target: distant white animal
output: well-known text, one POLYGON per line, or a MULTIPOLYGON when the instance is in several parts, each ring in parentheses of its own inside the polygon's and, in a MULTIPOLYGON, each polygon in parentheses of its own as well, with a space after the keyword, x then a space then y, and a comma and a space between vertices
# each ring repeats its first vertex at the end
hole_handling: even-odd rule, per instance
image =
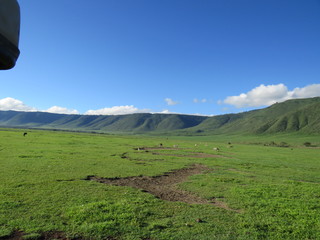
POLYGON ((221 150, 217 147, 213 148, 214 151, 218 151, 221 150))

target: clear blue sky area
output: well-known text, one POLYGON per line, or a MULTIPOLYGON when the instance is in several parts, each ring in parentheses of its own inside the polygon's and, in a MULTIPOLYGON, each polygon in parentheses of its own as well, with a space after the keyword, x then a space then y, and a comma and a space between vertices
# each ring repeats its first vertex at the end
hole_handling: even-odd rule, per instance
POLYGON ((64 112, 86 114, 118 114, 140 112, 171 112, 189 114, 214 115, 248 110, 267 106, 275 102, 295 98, 320 96, 320 0, 144 0, 62 0, 51 1, 35 0, 20 0, 21 16, 20 57, 14 70, 0 71, 0 110, 14 110, 64 112))

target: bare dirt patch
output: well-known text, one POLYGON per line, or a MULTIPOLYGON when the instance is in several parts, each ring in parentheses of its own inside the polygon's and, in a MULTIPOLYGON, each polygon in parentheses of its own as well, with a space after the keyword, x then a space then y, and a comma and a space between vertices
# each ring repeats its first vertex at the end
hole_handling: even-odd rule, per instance
POLYGON ((158 198, 168 201, 177 202, 175 201, 191 204, 211 204, 216 206, 222 208, 229 210, 236 211, 228 207, 226 203, 216 200, 211 201, 211 202, 185 190, 179 189, 177 185, 182 182, 186 181, 188 177, 193 175, 202 173, 206 171, 211 171, 208 167, 199 164, 195 164, 189 167, 176 170, 166 173, 163 175, 150 177, 148 176, 135 177, 117 178, 105 178, 94 176, 89 176, 85 179, 95 181, 106 184, 118 186, 128 186, 140 189, 145 192, 152 194, 158 198))
MULTIPOLYGON (((51 239, 60 240, 82 240, 82 238, 67 238, 64 232, 56 231, 49 231, 51 232, 46 232, 41 234, 39 237, 33 238, 31 239, 44 240, 53 240, 51 239)), ((26 234, 20 231, 14 231, 10 236, 0 237, 0 240, 21 240, 26 239, 26 234)))
POLYGON ((0 240, 18 240, 23 239, 23 233, 19 231, 16 231, 14 232, 9 236, 0 237, 0 240))

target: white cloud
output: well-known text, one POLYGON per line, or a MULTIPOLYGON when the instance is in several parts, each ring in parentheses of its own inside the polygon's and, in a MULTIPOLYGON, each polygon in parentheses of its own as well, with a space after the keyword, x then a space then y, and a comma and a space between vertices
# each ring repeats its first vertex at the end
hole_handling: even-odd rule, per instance
POLYGON ((320 84, 311 84, 313 85, 309 85, 303 88, 296 88, 291 92, 290 93, 293 99, 294 98, 304 98, 315 97, 320 96, 320 84))
POLYGON ((127 105, 125 106, 115 106, 110 108, 106 108, 95 110, 89 110, 84 114, 89 115, 120 115, 138 113, 148 113, 151 111, 147 109, 139 109, 135 107, 132 105, 127 105))
POLYGON ((53 113, 64 114, 79 114, 79 112, 77 110, 64 108, 65 107, 54 106, 44 111, 45 112, 53 113))
POLYGON ((320 96, 320 84, 309 85, 305 87, 301 88, 296 88, 291 91, 289 91, 287 87, 283 84, 273 85, 268 85, 266 86, 262 84, 257 87, 246 93, 243 93, 237 96, 229 96, 222 102, 226 104, 232 105, 238 108, 249 107, 255 107, 268 106, 273 104, 277 102, 281 102, 289 99, 300 98, 306 98, 320 96))
POLYGON ((193 102, 196 103, 206 103, 207 101, 207 99, 200 99, 202 100, 195 98, 194 98, 193 102))
POLYGON ((1 99, 0 100, 0 110, 9 110, 20 111, 31 112, 40 111, 54 113, 74 114, 78 114, 78 111, 76 110, 70 110, 66 108, 55 106, 52 107, 46 110, 39 110, 33 107, 31 107, 25 104, 21 101, 20 100, 9 97, 1 99))
POLYGON ((0 110, 6 110, 23 111, 36 111, 36 109, 32 107, 25 105, 22 101, 9 97, 1 99, 0 100, 0 110))
POLYGON ((214 114, 204 114, 198 113, 195 113, 191 114, 186 114, 188 115, 197 116, 201 116, 208 117, 217 116, 214 114))
POLYGON ((150 112, 153 114, 180 114, 182 113, 174 112, 173 112, 167 109, 163 109, 162 111, 156 112, 150 112))
POLYGON ((175 101, 170 98, 165 98, 165 103, 166 101, 167 105, 171 105, 170 106, 179 104, 179 102, 175 101))
POLYGON ((165 114, 171 114, 173 112, 171 112, 167 109, 165 109, 162 111, 158 113, 165 114))

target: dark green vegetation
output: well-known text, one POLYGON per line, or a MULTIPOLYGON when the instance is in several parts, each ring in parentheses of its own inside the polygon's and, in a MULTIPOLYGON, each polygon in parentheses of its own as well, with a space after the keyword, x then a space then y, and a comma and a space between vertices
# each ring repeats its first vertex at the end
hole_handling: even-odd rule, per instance
MULTIPOLYGON (((251 239, 320 239, 320 175, 319 152, 320 140, 318 136, 290 134, 257 136, 229 136, 163 137, 117 136, 102 134, 75 133, 52 131, 26 130, 27 135, 23 136, 24 130, 0 129, 0 239, 6 239, 14 233, 22 235, 24 239, 38 239, 46 234, 53 236, 65 236, 71 239, 134 239, 166 240, 171 239, 251 239), (94 181, 84 180, 93 175, 106 178, 137 176, 158 176, 170 171, 184 168, 193 164, 204 165, 209 169, 199 174, 191 176, 184 182, 179 184, 179 188, 192 193, 199 197, 215 204, 191 204, 179 202, 164 201, 148 193, 132 187, 107 185, 94 181), (221 149, 216 152, 213 148, 221 149)), ((269 109, 277 109, 277 104, 269 109)))
POLYGON ((236 114, 228 114, 211 117, 173 114, 135 114, 116 116, 103 116, 73 115, 55 114, 40 112, 26 112, 0 111, 0 126, 7 127, 41 128, 46 129, 61 129, 79 131, 112 132, 119 133, 146 133, 159 134, 182 135, 197 135, 230 134, 238 133, 245 134, 269 134, 291 132, 298 132, 310 134, 320 134, 320 97, 315 98, 289 100, 285 102, 275 104, 267 108, 236 114))

